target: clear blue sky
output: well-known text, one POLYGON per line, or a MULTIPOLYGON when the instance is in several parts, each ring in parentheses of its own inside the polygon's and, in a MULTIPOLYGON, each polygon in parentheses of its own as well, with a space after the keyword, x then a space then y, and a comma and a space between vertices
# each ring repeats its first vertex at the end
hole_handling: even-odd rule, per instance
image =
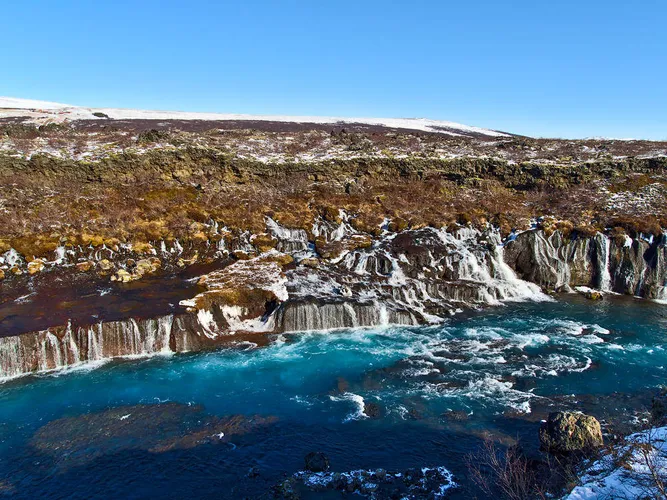
POLYGON ((572 137, 604 136, 667 139, 667 0, 507 0, 447 1, 305 0, 169 1, 24 0, 2 2, 0 27, 0 95, 56 101, 89 106, 251 113, 391 117, 424 117, 449 120, 530 135, 572 137))

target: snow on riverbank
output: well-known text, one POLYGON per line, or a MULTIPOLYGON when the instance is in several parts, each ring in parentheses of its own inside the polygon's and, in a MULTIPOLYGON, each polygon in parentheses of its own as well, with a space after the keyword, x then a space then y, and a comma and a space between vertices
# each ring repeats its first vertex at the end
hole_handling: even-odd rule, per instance
POLYGON ((661 427, 634 434, 627 437, 624 445, 616 447, 586 469, 580 479, 582 484, 576 487, 564 500, 592 500, 621 498, 625 499, 634 498, 661 498, 667 486, 667 427, 661 427))

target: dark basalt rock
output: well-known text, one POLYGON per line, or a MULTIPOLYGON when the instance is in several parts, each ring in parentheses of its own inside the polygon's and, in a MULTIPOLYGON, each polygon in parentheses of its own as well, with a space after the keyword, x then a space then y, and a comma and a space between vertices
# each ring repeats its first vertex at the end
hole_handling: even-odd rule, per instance
POLYGON ((308 498, 312 498, 312 491, 324 496, 328 492, 338 492, 344 496, 391 499, 396 498, 443 498, 447 491, 457 487, 452 475, 445 467, 423 467, 418 469, 410 469, 403 472, 390 472, 384 469, 366 470, 357 470, 346 472, 315 473, 304 471, 295 474, 273 488, 273 494, 279 498, 286 498, 293 499, 301 497, 301 493, 308 498))
POLYGON ((457 410, 451 410, 442 414, 441 417, 445 420, 451 422, 463 422, 469 420, 469 415, 465 411, 457 410))
POLYGON ((657 426, 662 426, 667 425, 667 387, 663 387, 652 399, 651 411, 652 425, 657 426))
MULTIPOLYGON (((667 248, 663 238, 645 238, 641 236, 627 242, 604 236, 599 233, 592 237, 567 238, 558 230, 548 236, 542 231, 528 231, 520 234, 505 244, 504 259, 515 271, 519 277, 548 289, 567 291, 576 286, 585 286, 593 288, 601 288, 604 282, 605 266, 609 281, 608 285, 610 291, 649 298, 659 298, 664 292, 664 284, 667 279, 667 248)), ((597 300, 602 296, 592 291, 589 298, 597 300)))
POLYGON ((382 408, 378 404, 370 402, 366 402, 364 406, 364 414, 370 418, 377 419, 381 417, 383 413, 382 408))
MULTIPOLYGON (((275 333, 393 325, 416 325, 441 320, 461 309, 479 307, 505 299, 533 297, 539 293, 537 286, 518 281, 510 266, 519 277, 549 289, 568 290, 578 285, 652 298, 667 297, 667 249, 664 238, 613 238, 598 233, 589 237, 566 238, 559 229, 549 235, 539 229, 522 233, 502 246, 499 231, 459 227, 455 233, 428 228, 406 230, 392 237, 376 238, 370 248, 356 248, 336 261, 321 261, 317 268, 295 264, 288 268, 279 263, 279 259, 299 260, 287 254, 273 253, 262 259, 224 262, 206 273, 197 286, 208 287, 193 299, 179 300, 188 310, 174 306, 181 296, 149 318, 132 314, 82 322, 75 317, 54 326, 0 338, 0 377, 50 370, 113 357, 150 355, 159 352, 191 352, 218 347, 232 338, 227 333, 233 328, 239 336, 247 325, 259 336, 275 333), (272 290, 282 287, 287 293, 278 298, 272 290)), ((271 241, 301 251, 307 237, 302 231, 284 228, 273 221, 271 241)), ((355 237, 355 230, 350 225, 320 221, 316 232, 324 239, 355 237)), ((470 354, 450 348, 441 356, 465 360, 470 354)), ((0 306, 11 320, 16 305, 0 306)), ((141 280, 122 287, 138 287, 141 280)), ((20 311, 43 314, 25 307, 20 311)), ((66 278, 65 274, 53 273, 53 277, 66 278)), ((590 298, 598 298, 599 292, 593 291, 590 298)), ((160 255, 171 255, 171 251, 160 251, 160 255)), ((53 271, 44 271, 44 280, 53 271)))
POLYGON ((324 453, 320 452, 312 452, 305 456, 305 469, 311 472, 325 472, 329 470, 330 466, 329 458, 324 453))

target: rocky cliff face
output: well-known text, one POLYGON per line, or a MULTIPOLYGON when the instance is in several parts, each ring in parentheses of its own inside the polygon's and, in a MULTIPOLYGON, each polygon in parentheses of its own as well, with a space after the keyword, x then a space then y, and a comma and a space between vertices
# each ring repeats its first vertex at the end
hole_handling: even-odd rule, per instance
POLYGON ((651 235, 640 235, 635 240, 626 235, 615 238, 599 233, 592 237, 565 238, 559 230, 548 236, 540 231, 528 231, 517 236, 506 244, 505 261, 516 271, 518 276, 544 287, 559 291, 568 291, 577 286, 593 287, 602 291, 614 292, 654 299, 662 299, 666 298, 667 268, 666 261, 667 255, 666 238, 664 234, 659 237, 651 235))
MULTIPOLYGON (((0 376, 6 377, 61 368, 118 357, 156 355, 214 348, 251 334, 262 336, 287 332, 399 324, 410 325, 437 323, 465 308, 486 306, 509 300, 551 300, 542 290, 569 291, 578 285, 651 298, 666 298, 667 271, 665 237, 615 238, 599 233, 589 237, 566 237, 558 230, 547 236, 543 230, 529 230, 502 241, 499 230, 489 227, 483 231, 464 226, 454 230, 428 228, 391 232, 386 222, 378 236, 372 238, 354 229, 344 214, 338 224, 320 219, 310 232, 287 229, 269 218, 265 224, 272 246, 261 251, 256 246, 267 240, 250 237, 229 244, 243 259, 233 260, 219 270, 202 275, 198 280, 204 291, 182 302, 180 312, 151 319, 102 320, 93 325, 66 325, 0 338, 0 376)), ((183 250, 166 247, 154 252, 155 259, 173 262, 183 250)), ((66 265, 73 271, 78 268, 64 258, 44 265, 66 265)), ((229 256, 230 250, 218 246, 210 250, 229 256)), ((95 266, 104 260, 102 255, 89 257, 95 266)), ((15 258, 8 251, 2 258, 15 258)))

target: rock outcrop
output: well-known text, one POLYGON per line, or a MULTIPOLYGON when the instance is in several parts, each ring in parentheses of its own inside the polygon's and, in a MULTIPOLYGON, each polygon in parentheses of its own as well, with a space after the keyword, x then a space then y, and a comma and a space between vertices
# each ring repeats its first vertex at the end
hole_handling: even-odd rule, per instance
POLYGON ((543 231, 527 231, 516 236, 505 245, 505 261, 516 271, 518 276, 546 288, 558 291, 568 291, 577 286, 587 286, 603 291, 608 291, 654 299, 667 298, 667 236, 642 235, 634 239, 626 235, 622 238, 615 238, 599 233, 591 237, 572 235, 566 238, 560 230, 547 237, 543 231))
POLYGON ((539 432, 541 448, 555 454, 566 454, 574 452, 587 452, 603 445, 603 439, 600 424, 594 417, 578 412, 556 412, 549 415, 547 420, 542 423, 539 432))
POLYGON ((320 452, 312 452, 305 456, 305 470, 316 473, 321 472, 325 472, 329 470, 330 466, 330 462, 328 457, 324 453, 320 452))

